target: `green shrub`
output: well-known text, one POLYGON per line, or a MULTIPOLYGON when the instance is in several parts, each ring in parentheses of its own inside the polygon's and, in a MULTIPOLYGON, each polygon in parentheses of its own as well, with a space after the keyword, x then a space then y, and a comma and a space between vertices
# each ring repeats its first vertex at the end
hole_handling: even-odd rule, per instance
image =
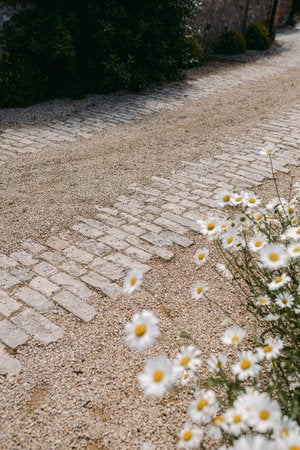
POLYGON ((186 38, 185 22, 193 12, 194 0, 144 0, 140 2, 132 0, 88 0, 81 2, 74 0, 35 0, 36 7, 24 10, 5 23, 0 34, 0 46, 4 49, 0 62, 0 106, 22 106, 59 97, 79 97, 89 93, 104 93, 121 89, 140 90, 150 83, 158 81, 179 79, 181 73, 181 69, 202 60, 201 48, 186 38))
POLYGON ((229 30, 223 32, 219 39, 217 46, 217 51, 223 54, 229 55, 241 53, 246 50, 246 43, 245 39, 242 34, 242 33, 237 30, 229 30))
POLYGON ((247 49, 256 50, 265 50, 272 45, 272 40, 270 37, 268 29, 260 23, 256 22, 248 25, 245 34, 247 49))
POLYGON ((185 64, 184 64, 186 68, 190 68, 193 67, 198 66, 204 62, 205 58, 205 53, 203 48, 201 44, 198 40, 198 39, 192 36, 191 36, 187 38, 186 43, 187 47, 185 64))

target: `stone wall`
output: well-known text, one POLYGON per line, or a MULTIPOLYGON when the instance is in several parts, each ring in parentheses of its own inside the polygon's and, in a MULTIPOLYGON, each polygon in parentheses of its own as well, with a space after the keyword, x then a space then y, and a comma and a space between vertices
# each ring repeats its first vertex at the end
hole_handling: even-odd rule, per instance
POLYGON ((21 5, 18 3, 7 4, 5 1, 5 3, 0 1, 0 27, 2 27, 3 23, 8 20, 16 13, 21 10, 21 5))
POLYGON ((281 26, 287 23, 290 17, 292 11, 293 1, 294 0, 281 0, 279 7, 279 11, 278 14, 279 16, 278 25, 281 26))

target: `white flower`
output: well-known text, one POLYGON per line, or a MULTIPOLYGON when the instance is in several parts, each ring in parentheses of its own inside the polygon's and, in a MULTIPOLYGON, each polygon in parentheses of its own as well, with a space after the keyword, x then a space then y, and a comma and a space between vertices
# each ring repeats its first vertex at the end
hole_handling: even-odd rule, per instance
POLYGON ((179 435, 179 441, 177 445, 178 448, 183 449, 198 449, 202 440, 203 436, 203 431, 200 429, 195 427, 191 424, 189 423, 188 422, 180 432, 179 435))
POLYGON ((247 378, 252 376, 256 376, 259 372, 261 367, 257 364, 258 360, 258 356, 249 351, 244 351, 246 352, 241 352, 238 356, 238 360, 231 368, 233 374, 237 376, 240 381, 242 381, 247 378))
POLYGON ((227 206, 231 204, 231 201, 233 197, 233 195, 231 192, 227 191, 220 191, 216 196, 217 199, 220 206, 222 207, 227 206))
POLYGON ((234 442, 234 445, 229 449, 232 450, 275 450, 272 444, 272 442, 263 436, 259 435, 255 436, 247 435, 243 436, 241 436, 238 440, 234 442))
POLYGON ((294 431, 287 436, 283 436, 279 439, 276 442, 276 450, 299 450, 300 448, 300 432, 294 431))
POLYGON ((275 300, 276 304, 281 308, 290 308, 292 307, 294 303, 294 299, 289 293, 285 292, 278 295, 275 300))
POLYGON ((270 302, 271 302, 269 297, 265 295, 263 296, 261 296, 257 298, 256 304, 259 306, 266 306, 270 304, 270 302))
POLYGON ((234 231, 227 231, 222 237, 222 244, 225 249, 231 248, 237 246, 239 242, 239 239, 236 232, 234 231))
POLYGON ((273 143, 267 143, 264 148, 260 151, 260 154, 264 156, 273 155, 275 152, 275 144, 273 143))
POLYGON ((212 236, 216 234, 218 234, 219 230, 220 221, 216 218, 209 218, 201 220, 198 221, 200 229, 200 232, 205 235, 212 236))
POLYGON ((300 244, 290 244, 287 249, 288 253, 289 253, 290 257, 295 258, 299 258, 300 256, 300 244))
POLYGON ((206 390, 201 390, 196 393, 196 398, 190 405, 189 411, 189 415, 193 422, 200 424, 205 424, 210 422, 211 418, 216 414, 218 407, 214 391, 210 390, 204 391, 206 390))
POLYGON ((277 314, 275 314, 269 313, 271 314, 266 314, 268 315, 264 316, 264 320, 268 322, 276 321, 281 317, 277 314))
POLYGON ((286 250, 282 245, 278 244, 267 244, 261 249, 260 254, 261 261, 264 267, 274 270, 286 266, 289 256, 286 250))
POLYGON ((252 215, 252 218, 256 223, 260 223, 264 218, 266 213, 264 212, 266 211, 254 211, 252 215))
POLYGON ((300 387, 300 373, 298 373, 294 375, 289 375, 288 377, 289 385, 289 389, 293 391, 299 387, 300 387))
POLYGON ((223 415, 218 415, 213 418, 212 423, 207 426, 205 430, 207 436, 214 440, 219 441, 222 437, 222 429, 224 428, 224 424, 225 420, 223 415))
POLYGON ((182 371, 185 370, 191 370, 193 371, 197 369, 200 365, 202 361, 201 360, 200 356, 201 352, 198 349, 191 345, 183 347, 181 347, 181 349, 174 361, 174 366, 178 369, 182 371))
POLYGON ((182 386, 186 386, 195 376, 194 372, 190 370, 177 370, 176 373, 178 379, 178 383, 182 386))
POLYGON ((253 208, 257 206, 261 203, 261 201, 254 193, 250 192, 248 194, 247 192, 245 199, 245 203, 247 207, 253 208))
POLYGON ((222 276, 228 280, 232 280, 233 278, 233 276, 229 269, 223 264, 221 263, 217 263, 216 268, 217 270, 220 274, 222 276))
POLYGON ((283 342, 281 339, 277 338, 276 339, 272 338, 269 338, 265 340, 264 345, 263 347, 257 349, 257 353, 260 360, 267 359, 265 360, 270 360, 279 356, 280 352, 283 347, 283 342))
POLYGON ((246 227, 251 223, 248 217, 244 214, 242 214, 238 215, 235 219, 235 220, 239 226, 246 227))
POLYGON ((291 281, 291 280, 289 276, 285 274, 280 274, 282 275, 275 276, 271 282, 269 283, 268 284, 269 289, 272 291, 276 290, 280 288, 291 281))
POLYGON ((297 422, 291 419, 287 416, 284 416, 275 428, 273 436, 274 439, 278 439, 288 437, 292 432, 300 433, 300 428, 297 423, 297 422))
POLYGON ((244 203, 246 195, 245 197, 244 193, 238 194, 234 193, 236 194, 233 194, 231 201, 232 205, 239 205, 244 203))
POLYGON ((268 394, 260 393, 253 397, 253 401, 250 410, 244 414, 246 414, 246 420, 248 424, 258 432, 264 433, 277 427, 281 419, 282 414, 279 406, 277 402, 269 398, 268 394))
POLYGON ((227 361, 227 357, 221 353, 217 353, 219 354, 213 355, 207 360, 207 362, 208 368, 210 372, 220 372, 226 365, 227 361))
POLYGON ((198 301, 199 300, 203 298, 207 290, 207 284, 203 282, 197 282, 193 285, 192 290, 192 295, 194 299, 198 301))
POLYGON ((230 408, 225 412, 224 416, 225 420, 225 424, 224 427, 227 432, 236 436, 240 435, 243 431, 246 431, 248 427, 246 423, 244 418, 243 413, 235 408, 230 408))
POLYGON ((289 227, 286 231, 285 235, 288 239, 292 239, 296 241, 300 239, 300 227, 294 226, 293 227, 289 227))
POLYGON ((206 261, 208 257, 209 251, 205 248, 201 248, 199 249, 198 249, 194 256, 194 259, 196 263, 198 266, 202 266, 206 261))
POLYGON ((164 357, 158 357, 147 362, 145 366, 144 371, 138 375, 138 378, 141 386, 144 390, 146 395, 153 396, 163 396, 172 385, 174 382, 174 371, 172 363, 164 357))
POLYGON ((221 339, 224 344, 229 345, 238 345, 241 341, 246 335, 246 333, 242 328, 238 327, 232 327, 225 330, 221 339))
POLYGON ((256 234, 249 242, 249 247, 252 251, 257 252, 266 245, 268 241, 267 241, 266 237, 262 234, 256 234))
POLYGON ((130 294, 140 286, 142 282, 143 274, 144 273, 137 269, 132 269, 127 275, 124 280, 124 291, 126 294, 130 294))
POLYGON ((158 321, 152 312, 144 310, 140 313, 135 314, 130 322, 127 323, 125 327, 126 337, 126 341, 128 346, 135 350, 140 351, 150 347, 153 343, 155 339, 159 334, 159 330, 157 325, 158 321))

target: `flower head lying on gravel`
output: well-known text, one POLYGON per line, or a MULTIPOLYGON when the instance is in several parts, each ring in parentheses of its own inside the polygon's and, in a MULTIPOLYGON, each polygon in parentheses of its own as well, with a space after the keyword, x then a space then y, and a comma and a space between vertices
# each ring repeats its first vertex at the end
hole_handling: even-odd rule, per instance
POLYGON ((157 324, 157 320, 152 312, 148 311, 143 311, 140 313, 134 315, 131 322, 127 323, 125 327, 126 337, 126 341, 129 347, 135 350, 139 351, 144 350, 148 348, 153 345, 155 339, 159 334, 159 330, 157 324))

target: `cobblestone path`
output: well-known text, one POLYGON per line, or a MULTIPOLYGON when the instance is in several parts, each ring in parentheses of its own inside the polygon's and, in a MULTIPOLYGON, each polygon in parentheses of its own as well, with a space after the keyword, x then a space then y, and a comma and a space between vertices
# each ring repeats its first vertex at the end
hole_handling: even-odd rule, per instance
POLYGON ((85 322, 91 321, 98 311, 89 304, 89 298, 100 292, 115 301, 122 293, 123 278, 130 268, 136 267, 146 272, 150 269, 149 260, 154 256, 168 260, 172 258, 172 245, 187 247, 193 245, 193 233, 198 231, 197 221, 206 211, 217 212, 218 204, 215 198, 219 191, 225 189, 235 190, 252 189, 271 176, 268 158, 258 154, 258 150, 266 141, 275 143, 279 150, 274 157, 274 169, 288 174, 290 165, 298 165, 300 140, 300 104, 277 119, 263 124, 235 141, 218 144, 223 152, 211 159, 202 159, 195 163, 183 162, 181 170, 173 173, 167 178, 152 177, 152 183, 146 187, 130 185, 131 195, 117 198, 111 209, 96 205, 94 217, 77 217, 72 228, 56 236, 50 236, 43 242, 26 241, 21 244, 19 250, 9 254, 0 254, 0 343, 0 373, 9 376, 16 375, 21 368, 19 361, 12 352, 32 338, 45 346, 63 338, 64 330, 47 317, 59 307, 85 322))
MULTIPOLYGON (((207 75, 191 80, 184 84, 168 86, 151 90, 143 95, 111 96, 98 96, 98 101, 83 110, 64 118, 41 123, 12 128, 5 128, 0 131, 0 164, 24 154, 40 152, 44 149, 57 146, 64 142, 74 142, 79 139, 91 138, 106 128, 141 119, 146 116, 167 108, 172 109, 183 105, 187 102, 198 100, 213 94, 222 93, 236 87, 245 85, 249 83, 281 75, 292 67, 300 68, 300 40, 295 38, 294 34, 286 34, 279 36, 279 41, 285 44, 284 50, 276 56, 265 57, 242 67, 234 67, 224 75, 216 74, 207 76, 207 75)), ((246 60, 242 57, 236 60, 246 60)))

